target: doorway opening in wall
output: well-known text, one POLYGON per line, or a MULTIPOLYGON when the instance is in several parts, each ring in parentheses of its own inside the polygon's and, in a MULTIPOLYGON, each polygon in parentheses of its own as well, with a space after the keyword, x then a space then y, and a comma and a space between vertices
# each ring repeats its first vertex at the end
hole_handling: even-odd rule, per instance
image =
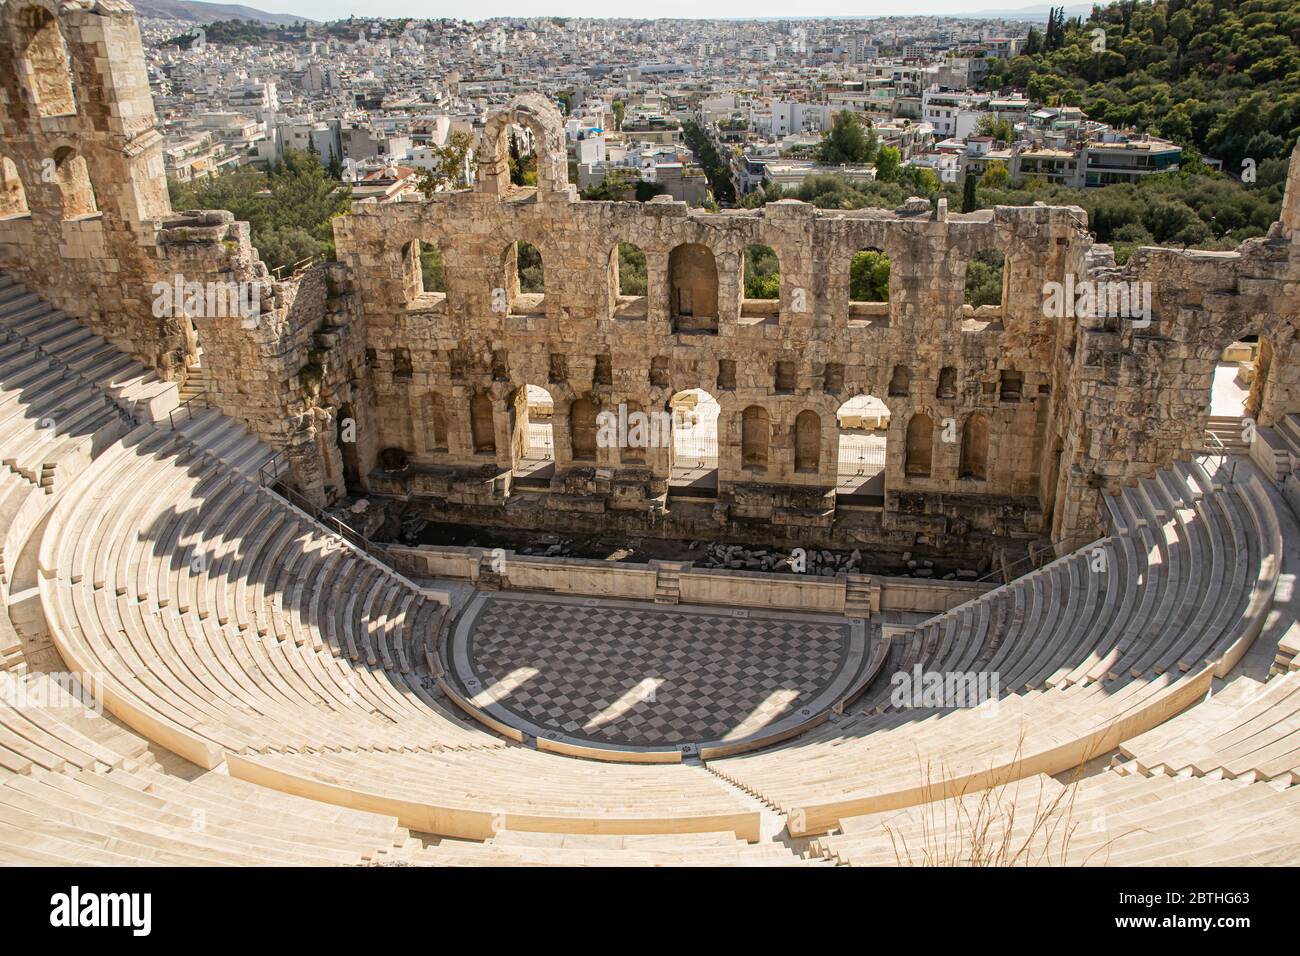
POLYGON ((858 395, 843 403, 837 411, 838 453, 836 494, 838 504, 883 507, 888 428, 890 421, 890 411, 882 400, 871 395, 858 395))
POLYGON ((555 472, 554 432, 553 428, 554 402, 549 392, 542 387, 529 384, 517 391, 512 412, 512 455, 514 463, 514 485, 521 487, 547 487, 555 472))
POLYGON ((716 498, 718 485, 718 421, 720 406, 711 394, 701 389, 691 389, 676 393, 670 400, 669 408, 672 418, 672 462, 669 485, 669 495, 676 497, 716 498))
POLYGON ((1256 379, 1260 372, 1261 344, 1258 336, 1247 336, 1224 349, 1216 363, 1209 398, 1209 409, 1205 437, 1205 450, 1211 454, 1234 453, 1248 454, 1254 431, 1253 411, 1248 410, 1253 395, 1256 399, 1255 412, 1260 391, 1256 386, 1256 379))

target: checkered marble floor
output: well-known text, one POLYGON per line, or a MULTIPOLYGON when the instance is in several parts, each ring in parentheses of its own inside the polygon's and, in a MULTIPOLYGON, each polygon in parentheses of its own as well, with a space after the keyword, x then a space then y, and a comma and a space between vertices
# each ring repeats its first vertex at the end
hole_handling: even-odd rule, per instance
POLYGON ((803 620, 756 611, 709 611, 607 602, 565 603, 553 600, 492 597, 476 619, 469 641, 471 668, 483 688, 495 688, 498 705, 530 722, 578 739, 614 745, 659 746, 737 738, 752 734, 808 704, 842 669, 849 643, 849 625, 825 620, 803 620))

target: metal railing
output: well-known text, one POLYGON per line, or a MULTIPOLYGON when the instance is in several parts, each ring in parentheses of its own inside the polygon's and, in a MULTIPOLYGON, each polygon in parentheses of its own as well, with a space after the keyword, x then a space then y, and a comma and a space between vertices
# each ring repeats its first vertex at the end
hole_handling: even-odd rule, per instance
POLYGON ((1077 550, 1085 545, 1101 539, 1101 537, 1085 533, 1068 538, 1050 548, 1044 550, 1052 555, 1047 561, 1041 561, 1042 551, 1035 554, 1032 550, 1025 556, 1011 563, 990 571, 976 579, 974 583, 984 583, 997 576, 1001 576, 1004 583, 1010 584, 1024 572, 1017 570, 1023 565, 1027 565, 1026 570, 1031 570, 1045 565, 1077 550))
POLYGON ((172 430, 176 430, 176 417, 177 413, 184 411, 186 421, 192 420, 194 416, 194 404, 199 401, 205 398, 206 392, 199 392, 179 404, 174 408, 168 411, 169 425, 172 430))
POLYGON ((297 261, 271 270, 271 275, 278 280, 282 280, 287 276, 291 277, 299 274, 319 262, 324 260, 324 253, 319 253, 297 261))
POLYGON ((364 534, 323 509, 278 479, 289 470, 282 452, 277 452, 258 468, 258 484, 269 493, 278 495, 319 523, 328 531, 354 547, 392 567, 392 561, 386 550, 373 542, 364 534))
POLYGON ((1211 452, 1218 460, 1213 478, 1217 478, 1219 472, 1227 468, 1228 478, 1228 484, 1235 484, 1235 475, 1236 461, 1232 457, 1223 441, 1215 433, 1207 431, 1205 437, 1207 445, 1211 447, 1211 452))

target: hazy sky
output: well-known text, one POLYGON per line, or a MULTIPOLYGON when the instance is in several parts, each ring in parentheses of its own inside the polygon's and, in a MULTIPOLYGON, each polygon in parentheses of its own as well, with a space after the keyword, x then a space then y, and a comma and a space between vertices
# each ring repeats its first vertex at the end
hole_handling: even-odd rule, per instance
MULTIPOLYGON (((271 12, 298 14, 320 21, 345 18, 350 15, 364 16, 484 19, 496 16, 570 16, 603 17, 620 14, 629 17, 644 15, 645 8, 624 4, 612 4, 605 0, 478 0, 474 3, 422 2, 414 0, 237 0, 230 0, 271 12)), ((799 4, 786 0, 749 0, 742 5, 747 17, 933 15, 970 13, 992 10, 1019 10, 1032 5, 1032 0, 936 0, 930 3, 913 4, 896 0, 808 0, 799 4)), ((650 7, 656 16, 666 18, 709 18, 718 16, 718 5, 702 4, 696 0, 660 0, 650 7)))

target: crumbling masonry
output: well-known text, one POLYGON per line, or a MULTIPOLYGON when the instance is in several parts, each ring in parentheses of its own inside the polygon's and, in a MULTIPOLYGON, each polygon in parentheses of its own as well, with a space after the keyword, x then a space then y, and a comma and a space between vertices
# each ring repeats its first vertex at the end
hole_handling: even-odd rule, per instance
POLYGON ((4 125, 0 266, 169 378, 182 379, 201 347, 209 400, 285 451, 298 490, 322 502, 349 492, 400 497, 428 517, 518 527, 981 553, 994 543, 1050 535, 1060 543, 1100 529, 1099 494, 1201 445, 1215 363, 1230 343, 1258 334, 1263 356, 1247 408, 1263 426, 1300 407, 1300 364, 1293 360, 1300 294, 1300 150, 1293 156, 1282 216, 1268 234, 1227 253, 1142 249, 1118 270, 1108 248, 1091 242, 1083 210, 1072 207, 1004 207, 961 216, 916 200, 897 210, 826 211, 788 200, 757 210, 708 214, 660 197, 646 204, 580 201, 567 181, 561 117, 543 98, 526 95, 489 121, 480 144, 477 187, 418 201, 360 204, 334 223, 338 260, 287 282, 270 282, 248 241, 248 228, 225 213, 171 214, 134 14, 118 0, 9 0, 0 7, 0 124, 4 125), (673 394, 692 387, 707 390, 721 406, 716 496, 683 499, 670 494, 671 448, 629 449, 593 441, 592 421, 602 409, 665 410, 673 394), (860 393, 878 397, 891 411, 882 506, 836 501, 837 409, 860 393), (1043 286, 1066 278, 1151 283, 1151 322, 1048 315, 1043 286), (258 321, 157 313, 152 290, 181 274, 186 281, 259 282, 263 287, 258 321), (544 487, 516 487, 514 476, 527 431, 526 385, 545 387, 554 401, 555 474, 544 487), (980 250, 999 250, 1006 258, 1003 303, 976 309, 963 304, 966 264, 980 250), (892 263, 888 303, 849 302, 849 262, 863 247, 886 251, 892 263), (742 251, 751 244, 769 245, 779 256, 781 292, 776 304, 743 299, 742 251), (531 129, 539 150, 538 187, 510 186, 505 142, 512 123, 531 129), (646 254, 647 295, 619 296, 617 244, 633 243, 646 254), (514 263, 519 240, 537 247, 544 263, 545 293, 521 293, 514 263), (444 264, 445 292, 422 290, 418 251, 436 245, 444 264))

